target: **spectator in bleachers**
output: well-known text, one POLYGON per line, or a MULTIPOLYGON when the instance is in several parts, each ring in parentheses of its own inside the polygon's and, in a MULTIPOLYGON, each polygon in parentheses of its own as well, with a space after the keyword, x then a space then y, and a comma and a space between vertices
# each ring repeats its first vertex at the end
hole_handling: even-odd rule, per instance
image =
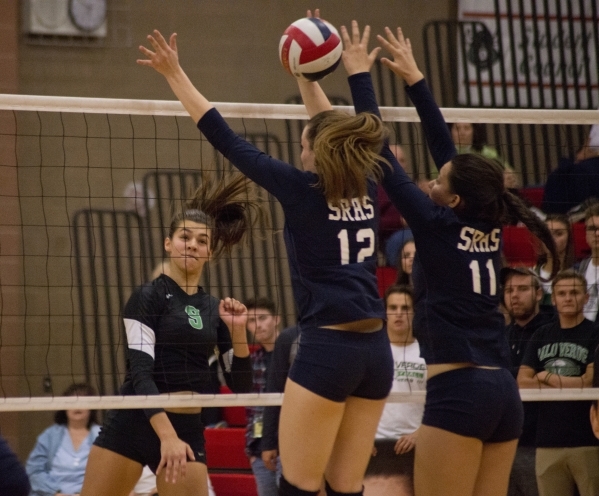
MULTIPOLYGON (((566 215, 562 214, 550 214, 546 217, 545 221, 554 239, 559 258, 559 264, 560 270, 564 270, 571 269, 574 265, 575 261, 574 248, 574 240, 571 223, 566 215)), ((554 313, 554 309, 551 301, 551 282, 549 279, 553 269, 554 261, 552 256, 544 246, 540 246, 542 251, 538 257, 534 270, 539 275, 542 280, 547 281, 542 283, 544 294, 541 303, 541 310, 550 313, 554 313)))
MULTIPOLYGON (((100 430, 100 426, 96 423, 96 411, 84 409, 57 410, 54 419, 55 423, 40 434, 26 464, 26 470, 30 480, 32 489, 31 496, 62 496, 79 494, 82 487, 88 458, 92 445, 100 430)), ((74 383, 66 389, 62 396, 95 396, 97 392, 90 386, 83 383, 74 383)))
POLYGON ((599 284, 599 203, 593 203, 585 212, 585 223, 586 239, 587 243, 591 249, 591 256, 581 261, 577 268, 577 272, 581 274, 586 279, 589 297, 584 309, 584 314, 587 319, 592 321, 596 321, 597 313, 599 306, 598 286, 599 284))
POLYGON ((519 187, 519 181, 517 175, 511 165, 501 158, 497 150, 487 144, 487 138, 486 125, 477 123, 471 123, 459 122, 450 124, 451 135, 457 150, 458 154, 471 153, 476 153, 481 155, 488 159, 495 160, 504 166, 504 183, 506 188, 515 189, 519 187))
MULTIPOLYGON (((554 278, 552 296, 557 311, 558 321, 543 326, 534 333, 526 349, 518 375, 519 388, 579 389, 592 386, 594 352, 599 341, 599 333, 594 323, 584 318, 583 308, 588 296, 585 278, 572 270, 561 272, 554 278)), ((536 439, 536 476, 540 495, 573 496, 577 487, 580 496, 597 496, 599 492, 599 441, 594 437, 589 419, 590 402, 580 401, 549 401, 540 403, 536 439)))
MULTIPOLYGON (((503 292, 503 302, 511 321, 506 327, 506 334, 509 340, 511 369, 513 376, 517 377, 526 347, 537 329, 553 320, 548 314, 540 312, 539 304, 543 295, 541 283, 537 276, 531 269, 523 267, 506 267, 501 270, 500 281, 503 292)), ((535 475, 535 443, 538 408, 538 402, 524 402, 524 422, 522 434, 520 438, 510 477, 508 496, 538 496, 538 492, 535 475)))
MULTIPOLYGON (((280 319, 273 301, 265 297, 259 297, 247 301, 246 306, 248 310, 247 328, 254 341, 260 346, 251 353, 253 373, 253 392, 261 393, 266 391, 266 381, 275 346, 275 342, 279 334, 278 328, 280 319)), ((259 496, 278 496, 277 474, 266 467, 262 459, 262 446, 264 406, 246 407, 247 420, 246 441, 246 453, 249 458, 251 467, 255 477, 259 496)))
MULTIPOLYGON (((425 391, 427 373, 425 361, 420 356, 420 349, 417 341, 414 337, 412 324, 414 315, 413 296, 411 288, 405 285, 394 285, 387 289, 385 297, 387 320, 387 330, 390 340, 394 364, 394 374, 391 392, 425 391)), ((393 457, 397 466, 399 476, 399 466, 409 468, 401 471, 410 477, 406 482, 407 489, 413 487, 414 450, 417 438, 417 431, 421 424, 424 407, 422 403, 407 402, 403 403, 386 403, 375 436, 374 457, 393 457)), ((412 490, 405 494, 414 494, 412 490)), ((376 463, 372 458, 370 463, 376 463)))
POLYGON ((394 234, 388 241, 385 251, 385 256, 389 265, 400 268, 402 263, 402 252, 406 244, 415 242, 413 236, 411 229, 402 229, 394 234))
POLYGON ((587 200, 594 197, 599 198, 599 125, 593 125, 585 144, 577 153, 575 159, 565 158, 560 159, 558 167, 549 174, 546 182, 542 210, 548 213, 567 213, 587 200))
POLYGON ((412 278, 412 274, 413 264, 416 253, 416 247, 413 239, 407 239, 405 242, 401 250, 397 266, 398 270, 396 284, 401 284, 411 286, 413 285, 412 278))

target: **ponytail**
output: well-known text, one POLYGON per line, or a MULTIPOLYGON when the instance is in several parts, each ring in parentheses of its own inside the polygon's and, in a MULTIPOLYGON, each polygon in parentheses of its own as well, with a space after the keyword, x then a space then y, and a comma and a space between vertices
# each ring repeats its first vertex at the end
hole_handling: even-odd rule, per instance
POLYGON ((213 258, 218 258, 224 251, 228 251, 235 245, 242 241, 247 232, 263 215, 262 211, 249 189, 250 180, 241 174, 237 173, 224 178, 217 182, 203 174, 201 186, 197 189, 192 198, 185 202, 181 211, 174 215, 169 231, 170 238, 181 222, 187 220, 207 225, 212 231, 210 250, 211 248, 213 258))
POLYGON ((560 271, 560 261, 554 239, 546 223, 540 219, 537 215, 532 212, 519 197, 507 190, 505 190, 502 195, 503 201, 507 215, 516 219, 523 223, 530 231, 534 235, 543 243, 553 258, 552 271, 549 277, 549 281, 560 271))

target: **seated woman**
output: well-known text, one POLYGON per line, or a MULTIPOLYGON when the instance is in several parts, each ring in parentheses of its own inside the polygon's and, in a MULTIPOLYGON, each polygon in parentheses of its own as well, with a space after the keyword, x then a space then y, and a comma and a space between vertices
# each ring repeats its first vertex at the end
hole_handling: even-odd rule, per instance
MULTIPOLYGON (((96 411, 92 410, 75 409, 57 411, 54 418, 55 424, 46 429, 39 437, 26 463, 26 471, 29 477, 32 489, 31 496, 55 496, 79 494, 81 490, 90 449, 101 428, 96 424, 96 411)), ((96 392, 91 386, 81 383, 74 383, 66 389, 62 396, 95 396, 96 392)))
MULTIPOLYGON (((545 221, 554 239, 559 258, 559 270, 564 270, 571 269, 575 262, 574 245, 574 241, 571 223, 566 215, 562 214, 549 214, 545 221)), ((542 253, 538 256, 534 271, 541 277, 543 287, 544 295, 541 301, 541 310, 553 313, 554 309, 551 301, 552 285, 549 279, 550 275, 553 271, 553 267, 556 262, 548 251, 542 246, 542 253)))
POLYGON ((506 188, 515 189, 519 187, 519 180, 513 168, 510 164, 503 160, 496 149, 487 144, 487 136, 485 124, 459 122, 450 124, 450 132, 458 154, 471 153, 479 154, 488 159, 497 161, 504 167, 504 184, 506 188))
POLYGON ((396 283, 406 285, 411 287, 413 285, 412 278, 412 272, 413 264, 416 253, 416 248, 414 240, 407 240, 402 248, 398 265, 398 274, 396 283))

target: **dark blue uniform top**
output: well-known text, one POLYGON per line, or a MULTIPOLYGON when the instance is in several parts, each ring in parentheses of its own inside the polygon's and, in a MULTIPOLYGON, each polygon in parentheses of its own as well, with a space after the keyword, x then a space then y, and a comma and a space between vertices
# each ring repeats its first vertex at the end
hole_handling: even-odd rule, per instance
POLYGON ((376 273, 378 210, 376 203, 377 184, 370 180, 368 186, 368 196, 345 201, 342 208, 328 205, 322 191, 315 186, 318 176, 311 172, 301 171, 290 165, 267 155, 233 132, 215 108, 211 109, 199 120, 198 127, 212 145, 244 174, 271 193, 281 204, 285 214, 284 233, 299 324, 321 326, 336 324, 369 318, 384 318, 384 306, 378 292, 376 273))
MULTIPOLYGON (((414 331, 420 345, 422 357, 430 364, 469 362, 485 366, 509 367, 509 351, 504 331, 505 326, 503 317, 498 310, 499 302, 498 276, 501 265, 501 226, 473 219, 459 218, 450 207, 438 206, 413 183, 400 166, 386 145, 382 154, 393 165, 393 171, 384 166, 383 185, 393 203, 406 219, 414 235, 417 250, 413 268, 415 304, 414 331)), ((443 118, 424 80, 407 89, 420 116, 431 153, 439 169, 457 154, 443 118)), ((369 73, 360 73, 349 78, 356 111, 379 112, 369 73)))

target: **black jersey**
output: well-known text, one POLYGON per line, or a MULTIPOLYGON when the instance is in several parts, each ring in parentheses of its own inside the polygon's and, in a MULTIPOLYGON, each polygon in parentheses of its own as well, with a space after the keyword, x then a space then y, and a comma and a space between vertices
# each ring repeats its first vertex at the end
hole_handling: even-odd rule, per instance
POLYGON ((284 235, 299 323, 316 326, 336 324, 369 318, 384 318, 384 306, 378 292, 376 273, 378 210, 376 203, 377 184, 369 180, 367 197, 343 200, 340 208, 328 204, 321 190, 316 185, 319 176, 311 172, 301 171, 286 163, 268 156, 233 132, 215 109, 211 109, 199 120, 198 127, 212 145, 243 173, 273 195, 281 204, 285 214, 284 235))
MULTIPOLYGON (((250 392, 252 381, 252 372, 249 358, 234 357, 230 331, 219 315, 219 301, 199 288, 197 294, 189 295, 171 278, 163 274, 153 281, 136 289, 128 300, 123 313, 128 345, 127 375, 122 390, 123 394, 145 394, 149 395, 179 391, 206 392, 210 382, 209 358, 217 352, 228 385, 234 392, 250 392)), ((160 410, 152 409, 147 411, 150 416, 160 410)))
MULTIPOLYGON (((414 294, 415 300, 414 333, 421 347, 421 354, 428 364, 467 362, 485 366, 509 367, 509 350, 504 331, 504 320, 499 311, 499 271, 501 267, 501 227, 475 219, 459 218, 450 207, 438 206, 406 175, 387 145, 381 153, 392 165, 392 170, 384 166, 383 185, 393 203, 406 219, 413 233, 417 249, 413 267, 414 294)), ((424 80, 407 89, 420 116, 431 153, 439 169, 456 155, 456 151, 445 122, 424 80)), ((356 112, 367 111, 379 114, 370 74, 360 73, 349 78, 356 112)))
MULTIPOLYGON (((528 344, 521 364, 534 369, 535 373, 546 371, 566 377, 581 377, 586 371, 588 366, 594 362, 594 355, 599 339, 598 328, 594 322, 585 319, 575 327, 562 329, 558 321, 543 326, 536 330, 528 344)), ((593 434, 589 418, 590 401, 549 401, 540 403, 536 435, 536 447, 558 447, 597 446, 599 442, 593 434)))

